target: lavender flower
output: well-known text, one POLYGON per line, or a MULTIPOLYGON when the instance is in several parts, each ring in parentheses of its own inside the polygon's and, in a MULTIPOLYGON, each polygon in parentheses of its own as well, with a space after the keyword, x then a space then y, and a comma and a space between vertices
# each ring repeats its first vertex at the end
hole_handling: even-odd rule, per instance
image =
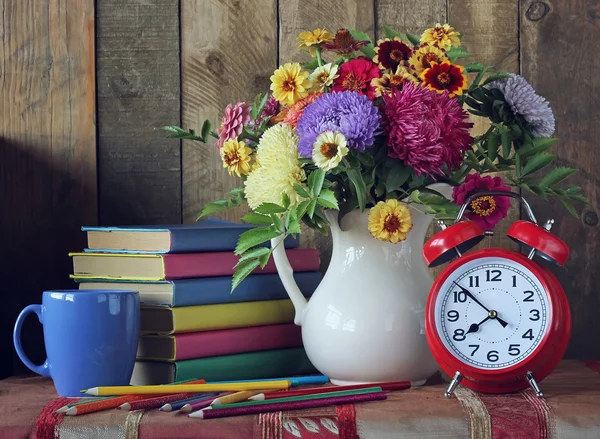
POLYGON ((380 128, 380 115, 378 110, 366 96, 353 91, 343 91, 323 94, 310 105, 305 108, 303 114, 298 121, 297 132, 300 138, 298 145, 300 155, 304 157, 311 157, 313 145, 318 135, 326 131, 341 132, 346 139, 348 148, 364 151, 366 147, 371 146, 380 128))
POLYGON ((555 130, 555 118, 547 100, 537 94, 534 89, 522 76, 515 74, 510 74, 510 77, 501 79, 490 83, 488 87, 498 89, 503 93, 505 100, 510 106, 514 114, 522 117, 531 125, 533 137, 551 137, 555 130))

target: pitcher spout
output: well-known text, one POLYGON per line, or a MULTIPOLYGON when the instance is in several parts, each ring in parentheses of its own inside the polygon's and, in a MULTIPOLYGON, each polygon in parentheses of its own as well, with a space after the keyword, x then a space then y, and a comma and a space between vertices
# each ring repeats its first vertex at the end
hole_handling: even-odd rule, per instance
POLYGON ((299 288, 293 276, 293 269, 290 264, 285 251, 284 243, 282 242, 284 235, 279 235, 281 236, 271 239, 271 245, 273 249, 272 256, 280 278, 285 289, 292 302, 295 309, 295 313, 294 324, 301 326, 306 308, 308 303, 307 300, 299 288))

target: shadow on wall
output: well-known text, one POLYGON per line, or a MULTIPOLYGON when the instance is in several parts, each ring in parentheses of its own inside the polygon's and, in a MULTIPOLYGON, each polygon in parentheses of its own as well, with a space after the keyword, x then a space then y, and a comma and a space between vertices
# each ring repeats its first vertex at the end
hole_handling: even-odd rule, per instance
MULTIPOLYGON (((2 242, 2 250, 0 298, 3 311, 0 325, 0 379, 29 371, 17 357, 12 342, 12 333, 15 320, 22 308, 33 303, 41 303, 42 292, 46 289, 73 288, 76 284, 68 278, 73 269, 67 252, 80 250, 85 244, 85 238, 80 229, 82 224, 96 223, 96 176, 92 175, 88 181, 77 181, 66 171, 51 166, 51 143, 36 135, 36 145, 32 145, 30 139, 24 140, 0 138, 0 198, 2 209, 0 217, 0 238, 2 242), (91 211, 94 217, 89 219, 91 211)), ((23 326, 22 343, 26 352, 34 363, 41 364, 45 357, 41 326, 34 317, 29 317, 23 326)))

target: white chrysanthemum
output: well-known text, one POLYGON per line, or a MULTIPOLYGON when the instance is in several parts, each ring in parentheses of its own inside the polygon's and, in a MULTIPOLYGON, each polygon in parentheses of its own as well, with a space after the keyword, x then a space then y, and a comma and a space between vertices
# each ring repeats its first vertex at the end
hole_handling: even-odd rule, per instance
POLYGON ((309 80, 311 80, 313 84, 312 89, 318 91, 325 91, 325 88, 333 85, 333 81, 337 78, 338 66, 337 64, 328 63, 322 66, 316 68, 309 76, 309 80))
POLYGON ((555 128, 555 118, 547 100, 536 93, 534 89, 522 76, 515 74, 510 74, 510 77, 501 79, 490 83, 488 87, 498 89, 503 93, 505 100, 510 106, 514 114, 522 116, 531 126, 533 137, 550 137, 554 134, 555 128))
POLYGON ((285 124, 277 124, 266 130, 259 142, 256 152, 257 161, 260 165, 250 173, 245 182, 245 194, 248 205, 251 209, 255 209, 262 204, 267 202, 280 204, 284 193, 288 196, 292 205, 297 204, 301 201, 294 188, 294 183, 306 187, 303 183, 306 179, 306 175, 299 161, 298 146, 298 137, 294 132, 293 128, 285 124))
POLYGON ((348 153, 347 143, 344 135, 339 132, 326 131, 317 136, 317 137, 313 147, 312 158, 316 165, 323 170, 328 171, 338 166, 341 161, 348 153))

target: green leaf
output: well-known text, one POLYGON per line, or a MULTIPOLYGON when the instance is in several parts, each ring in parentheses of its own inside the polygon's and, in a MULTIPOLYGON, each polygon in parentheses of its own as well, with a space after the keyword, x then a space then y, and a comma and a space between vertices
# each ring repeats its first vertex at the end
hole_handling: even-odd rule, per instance
POLYGON ((538 154, 547 150, 557 139, 555 138, 536 138, 531 141, 531 143, 520 148, 519 149, 519 153, 523 158, 538 154))
POLYGON ((388 192, 394 191, 399 189, 408 179, 411 173, 411 168, 406 166, 400 165, 401 166, 396 165, 395 167, 391 168, 388 174, 386 179, 385 186, 388 192))
POLYGON ((298 206, 297 215, 298 213, 298 218, 302 218, 307 212, 308 208, 310 205, 312 201, 311 199, 309 199, 302 201, 298 206))
POLYGON ((313 59, 313 60, 302 64, 303 68, 306 70, 311 70, 311 71, 315 69, 320 65, 318 65, 318 61, 317 59, 313 59))
POLYGON ((466 72, 480 72, 484 71, 488 69, 488 66, 486 66, 482 64, 477 62, 467 64, 463 66, 466 72))
POLYGON ((222 200, 217 200, 209 203, 205 205, 200 214, 198 218, 202 218, 203 217, 211 214, 229 209, 231 206, 231 201, 227 199, 220 199, 222 200))
POLYGON ((362 176, 360 172, 357 168, 347 168, 347 175, 354 187, 356 192, 359 207, 361 212, 364 211, 367 201, 366 186, 363 180, 362 176))
POLYGON ((458 48, 454 47, 453 47, 446 53, 450 61, 453 63, 460 58, 470 57, 471 55, 468 53, 458 48))
POLYGON ((355 30, 348 30, 353 38, 358 41, 369 41, 369 44, 362 47, 359 50, 371 60, 376 54, 374 50, 374 46, 371 39, 367 33, 361 31, 355 30))
POLYGON ((308 216, 312 219, 314 214, 317 203, 317 199, 315 198, 313 199, 311 199, 308 205, 307 210, 308 216))
POLYGON ((288 209, 290 205, 290 199, 288 195, 284 192, 282 196, 282 206, 286 209, 288 209))
POLYGON ((259 227, 257 228, 251 229, 241 234, 238 240, 235 252, 236 255, 240 255, 247 250, 252 247, 256 246, 279 236, 280 232, 273 230, 270 226, 269 228, 263 227, 259 227))
POLYGON ((577 211, 569 202, 562 198, 559 198, 560 201, 564 206, 572 215, 578 219, 579 219, 579 215, 577 211))
POLYGON ((201 136, 197 136, 193 129, 186 131, 181 128, 177 126, 162 126, 160 130, 172 133, 166 137, 169 138, 177 138, 189 140, 196 140, 205 143, 205 139, 201 136))
POLYGON ((522 162, 521 158, 520 153, 516 153, 515 156, 515 173, 517 178, 520 178, 522 174, 522 162))
POLYGON ((562 181, 571 175, 578 171, 575 169, 563 167, 559 167, 552 170, 539 182, 539 186, 544 187, 551 187, 555 186, 562 181))
POLYGON ((232 278, 232 283, 231 292, 233 292, 238 285, 255 269, 260 265, 259 259, 253 259, 247 261, 243 263, 237 267, 232 278))
POLYGON ((270 216, 264 215, 254 212, 250 212, 242 216, 241 220, 247 223, 259 225, 272 225, 273 221, 270 216))
POLYGON ((497 134, 490 134, 488 139, 487 146, 487 155, 490 161, 493 162, 496 158, 498 154, 498 150, 500 145, 500 136, 497 134))
POLYGON ((374 160, 373 156, 368 153, 361 152, 357 152, 355 155, 358 160, 359 161, 367 167, 371 168, 374 164, 374 160))
POLYGON ((504 130, 501 134, 502 154, 502 155, 504 159, 508 159, 510 155, 512 144, 512 143, 509 132, 504 130))
POLYGON ((322 188, 325 177, 325 172, 321 169, 316 169, 309 175, 308 180, 308 185, 310 192, 312 196, 318 196, 322 188))
POLYGON ((488 67, 484 67, 484 69, 480 71, 479 72, 473 81, 469 88, 472 89, 478 87, 481 80, 485 74, 487 70, 488 67))
POLYGON ((271 251, 268 252, 270 253, 263 254, 257 258, 260 264, 260 267, 263 268, 266 266, 269 260, 271 255, 271 251))
POLYGON ((295 190, 297 194, 304 198, 310 198, 310 196, 308 192, 300 185, 296 183, 293 184, 295 190))
POLYGON ((251 259, 257 258, 264 255, 270 255, 271 249, 267 247, 257 247, 248 250, 241 255, 236 264, 236 267, 251 259))
POLYGON ((279 216, 275 214, 271 214, 270 216, 273 222, 275 228, 278 232, 283 233, 284 233, 283 221, 282 220, 279 216))
POLYGON ((541 153, 531 158, 525 165, 522 171, 522 175, 526 176, 541 169, 549 164, 556 156, 551 154, 545 153, 541 153))
POLYGON ((300 233, 299 217, 298 216, 297 207, 293 206, 290 210, 286 218, 286 224, 285 224, 287 232, 293 234, 300 233))
POLYGON ((415 46, 421 45, 420 44, 420 38, 417 36, 413 34, 407 33, 406 36, 409 41, 415 46))
POLYGON ((205 142, 210 134, 212 127, 212 125, 210 121, 209 120, 205 120, 201 128, 201 136, 205 142))
POLYGON ((338 202, 333 191, 327 189, 323 189, 317 201, 320 205, 326 208, 339 210, 338 202))
POLYGON ((396 37, 400 38, 401 39, 405 39, 404 35, 403 35, 396 31, 386 26, 384 26, 383 30, 386 38, 392 39, 396 37))
POLYGON ((506 78, 511 76, 507 73, 501 72, 496 72, 498 73, 493 73, 489 75, 483 83, 482 86, 501 79, 506 78))
POLYGON ((264 203, 260 205, 254 210, 258 213, 261 214, 269 215, 275 213, 282 213, 286 211, 287 209, 274 203, 264 203))

